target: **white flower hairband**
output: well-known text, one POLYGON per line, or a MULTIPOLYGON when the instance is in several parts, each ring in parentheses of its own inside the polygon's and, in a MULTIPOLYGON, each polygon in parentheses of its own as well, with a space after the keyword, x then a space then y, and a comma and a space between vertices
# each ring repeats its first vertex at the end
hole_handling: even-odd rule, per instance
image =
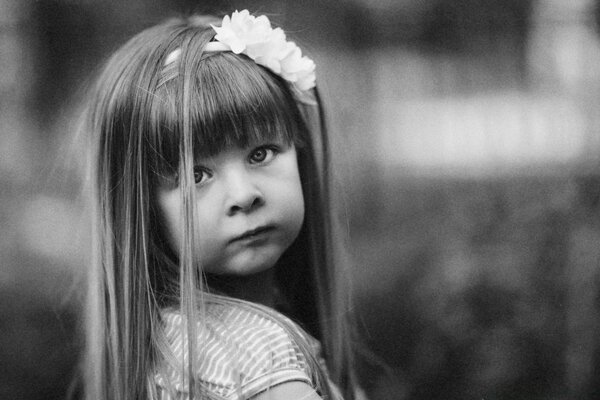
MULTIPOLYGON (((315 63, 310 58, 303 56, 299 47, 293 41, 287 41, 284 31, 280 28, 273 29, 268 18, 264 15, 256 17, 251 15, 247 9, 240 12, 236 11, 231 16, 225 16, 220 27, 210 25, 216 33, 214 40, 207 44, 204 51, 209 52, 230 51, 236 54, 244 54, 260 65, 262 65, 292 84, 294 88, 303 93, 316 86, 315 63)), ((167 56, 165 65, 172 63, 178 58, 181 50, 177 49, 167 56)))
POLYGON ((231 51, 236 54, 245 54, 258 64, 264 66, 293 84, 301 91, 309 90, 315 86, 315 63, 310 58, 303 56, 299 47, 293 41, 287 41, 284 31, 280 28, 273 29, 268 18, 264 15, 256 17, 251 15, 247 9, 240 12, 236 11, 230 16, 225 16, 220 27, 211 25, 217 34, 213 41, 206 46, 205 51, 231 51))

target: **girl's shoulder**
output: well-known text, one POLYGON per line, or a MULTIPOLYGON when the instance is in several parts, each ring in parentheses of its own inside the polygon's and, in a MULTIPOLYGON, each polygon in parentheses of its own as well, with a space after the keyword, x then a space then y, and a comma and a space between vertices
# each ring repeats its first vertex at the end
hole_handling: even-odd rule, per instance
MULTIPOLYGON (((204 390, 219 398, 230 399, 249 398, 277 384, 289 381, 303 381, 314 387, 306 357, 286 327, 292 322, 282 315, 259 305, 212 295, 205 302, 204 317, 196 325, 197 347, 195 357, 196 370, 193 375, 204 390)), ((166 361, 156 376, 157 387, 161 390, 175 391, 181 394, 187 392, 186 366, 188 365, 188 343, 184 317, 175 310, 165 310, 163 314, 164 334, 169 347, 166 361)), ((318 342, 304 333, 306 340, 315 356, 320 351, 318 342)))

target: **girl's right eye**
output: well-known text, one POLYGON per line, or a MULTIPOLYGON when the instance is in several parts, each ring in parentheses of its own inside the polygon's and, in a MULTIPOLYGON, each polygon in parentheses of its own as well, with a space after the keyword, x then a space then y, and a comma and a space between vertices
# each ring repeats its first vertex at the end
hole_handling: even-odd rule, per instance
POLYGON ((194 179, 196 184, 199 184, 204 182, 205 181, 210 178, 211 174, 204 168, 200 166, 195 166, 193 171, 194 173, 194 179))

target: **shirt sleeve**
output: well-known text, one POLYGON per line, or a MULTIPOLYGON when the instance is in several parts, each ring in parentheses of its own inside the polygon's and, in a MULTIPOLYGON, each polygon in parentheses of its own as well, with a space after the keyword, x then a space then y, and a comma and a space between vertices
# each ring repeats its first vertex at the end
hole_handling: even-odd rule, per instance
MULTIPOLYGON (((214 318, 208 318, 206 324, 199 328, 199 343, 203 345, 197 352, 196 359, 197 371, 195 375, 203 390, 208 392, 215 398, 231 400, 248 399, 276 385, 291 381, 302 381, 314 387, 305 357, 285 330, 279 325, 267 317, 237 309, 214 309, 210 311, 214 318)), ((186 398, 187 388, 182 372, 186 368, 178 368, 174 365, 166 368, 155 380, 161 392, 177 393, 176 398, 186 398)), ((167 337, 176 360, 184 361, 187 365, 186 355, 187 349, 185 337, 181 335, 181 316, 171 314, 167 319, 167 337)))

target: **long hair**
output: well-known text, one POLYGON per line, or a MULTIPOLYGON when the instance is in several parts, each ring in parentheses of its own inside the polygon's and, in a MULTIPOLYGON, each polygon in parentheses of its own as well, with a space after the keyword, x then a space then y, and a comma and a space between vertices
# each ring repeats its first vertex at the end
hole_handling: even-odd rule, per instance
MULTIPOLYGON (((85 383, 86 397, 92 399, 144 399, 152 397, 152 376, 168 350, 161 328, 161 309, 178 306, 187 320, 188 351, 197 352, 203 343, 196 343, 196 321, 202 322, 205 287, 201 270, 194 262, 194 161, 197 156, 217 153, 231 145, 243 146, 258 139, 279 138, 296 145, 306 212, 301 232, 274 267, 277 281, 289 304, 289 316, 322 342, 330 377, 342 390, 346 399, 353 399, 352 355, 347 322, 349 316, 348 291, 339 286, 343 265, 339 262, 329 188, 329 164, 326 132, 322 107, 316 91, 317 107, 299 104, 287 82, 244 56, 228 52, 203 54, 203 49, 214 34, 205 16, 171 20, 140 33, 123 45, 107 62, 90 97, 87 127, 91 139, 95 208, 95 229, 93 261, 89 282, 85 383), (177 175, 182 203, 183 238, 178 253, 169 248, 161 226, 154 194, 159 181, 177 175), (178 63, 166 62, 172 52, 178 52, 178 63)), ((187 369, 190 397, 206 395, 194 385, 195 357, 188 357, 187 369)), ((321 371, 317 381, 324 396, 331 394, 321 371)))

